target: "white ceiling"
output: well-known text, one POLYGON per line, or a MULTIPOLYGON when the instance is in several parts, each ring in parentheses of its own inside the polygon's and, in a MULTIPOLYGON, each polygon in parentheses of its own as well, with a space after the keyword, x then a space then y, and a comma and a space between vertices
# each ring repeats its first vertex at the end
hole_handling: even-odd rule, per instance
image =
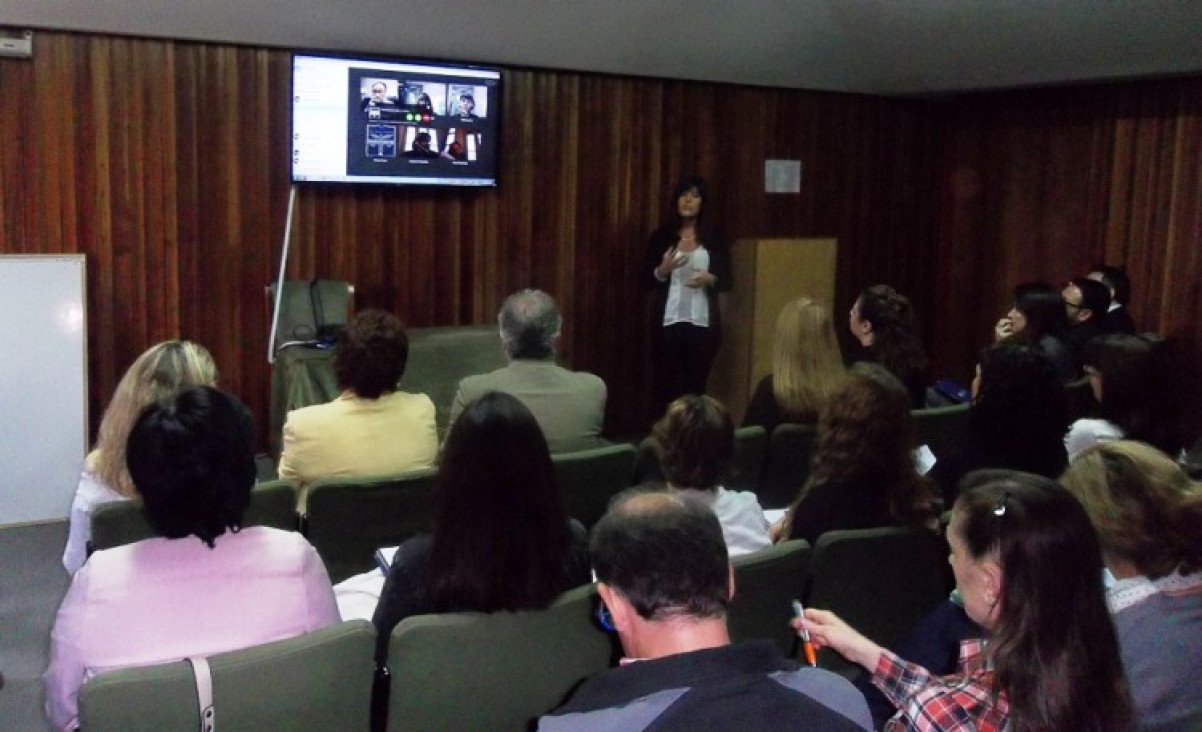
POLYGON ((219 4, 193 0, 0 0, 0 26, 50 28, 308 49, 352 51, 480 63, 890 95, 912 95, 1202 71, 1202 0, 687 0, 558 0, 447 0, 417 4, 376 0, 297 0, 288 4, 266 0, 227 0, 219 4))

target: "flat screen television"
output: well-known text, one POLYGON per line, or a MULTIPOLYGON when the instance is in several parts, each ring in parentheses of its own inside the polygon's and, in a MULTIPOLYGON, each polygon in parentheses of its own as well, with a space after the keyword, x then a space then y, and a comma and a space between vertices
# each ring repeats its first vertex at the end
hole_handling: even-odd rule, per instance
POLYGON ((293 182, 329 182, 363 184, 406 184, 464 186, 496 186, 499 136, 500 70, 425 62, 296 53, 292 63, 291 170, 293 182))

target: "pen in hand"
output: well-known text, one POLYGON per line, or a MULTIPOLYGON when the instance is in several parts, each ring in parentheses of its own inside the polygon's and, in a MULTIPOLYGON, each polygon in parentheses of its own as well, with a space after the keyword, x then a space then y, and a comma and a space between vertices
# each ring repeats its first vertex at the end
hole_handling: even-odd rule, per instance
POLYGON ((805 623, 803 603, 795 599, 792 603, 795 616, 800 620, 800 624, 799 629, 802 642, 802 647, 807 663, 812 667, 817 667, 816 653, 808 630, 805 623))

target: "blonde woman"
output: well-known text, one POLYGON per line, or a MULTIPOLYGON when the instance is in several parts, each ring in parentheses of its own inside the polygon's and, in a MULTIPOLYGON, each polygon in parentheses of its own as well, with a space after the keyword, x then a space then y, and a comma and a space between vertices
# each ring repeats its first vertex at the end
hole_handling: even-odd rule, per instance
POLYGON ((91 453, 86 457, 82 474, 71 508, 69 536, 62 560, 67 572, 74 573, 86 560, 87 543, 90 539, 90 518, 95 507, 104 503, 135 498, 138 494, 126 467, 126 441, 137 418, 147 405, 172 397, 186 387, 215 385, 218 377, 216 366, 209 352, 203 346, 190 341, 172 340, 155 345, 139 356, 123 376, 102 419, 97 440, 91 453))
POLYGON ((772 372, 759 382, 743 419, 743 426, 759 425, 770 431, 781 422, 814 424, 834 388, 846 375, 830 312, 825 306, 806 296, 787 303, 777 317, 772 372))

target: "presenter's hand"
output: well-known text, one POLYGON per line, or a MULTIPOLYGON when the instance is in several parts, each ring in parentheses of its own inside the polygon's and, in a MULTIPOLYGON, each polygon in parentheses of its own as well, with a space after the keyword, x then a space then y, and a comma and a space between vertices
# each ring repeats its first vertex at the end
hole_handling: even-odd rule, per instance
POLYGON ((716 281, 716 277, 712 273, 705 271, 699 271, 688 278, 685 284, 690 288, 699 289, 713 286, 716 281))
POLYGON ((661 280, 666 280, 671 274, 674 271, 685 265, 689 260, 688 255, 673 246, 666 249, 659 264, 654 271, 655 275, 661 280))

